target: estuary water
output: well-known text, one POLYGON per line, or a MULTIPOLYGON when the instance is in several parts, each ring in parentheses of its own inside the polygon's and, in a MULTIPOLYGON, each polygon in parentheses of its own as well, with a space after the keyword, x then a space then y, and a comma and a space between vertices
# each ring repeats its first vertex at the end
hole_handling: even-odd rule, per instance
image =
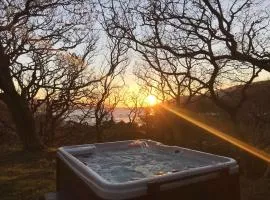
MULTIPOLYGON (((126 108, 115 108, 114 112, 113 113, 113 117, 115 122, 119 122, 122 121, 126 123, 130 122, 129 121, 128 115, 130 111, 126 108)), ((83 111, 84 110, 75 110, 71 113, 70 113, 67 119, 75 122, 80 122, 80 121, 84 115, 87 110, 83 111)), ((86 117, 83 121, 90 125, 94 125, 95 123, 95 119, 90 117, 86 117)))

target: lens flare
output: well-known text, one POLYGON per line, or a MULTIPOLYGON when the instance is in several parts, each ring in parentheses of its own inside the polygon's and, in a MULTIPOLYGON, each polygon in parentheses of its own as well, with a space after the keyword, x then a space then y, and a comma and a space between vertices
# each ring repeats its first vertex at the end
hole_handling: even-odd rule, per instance
POLYGON ((187 115, 182 112, 180 112, 175 109, 169 107, 165 105, 161 105, 163 108, 169 111, 179 117, 191 123, 200 128, 205 130, 209 133, 218 137, 230 143, 247 152, 269 163, 270 163, 270 155, 263 151, 256 148, 255 147, 248 144, 225 133, 218 130, 195 119, 187 115))
POLYGON ((153 105, 157 104, 157 99, 154 95, 150 95, 146 97, 146 103, 150 106, 155 106, 153 105))

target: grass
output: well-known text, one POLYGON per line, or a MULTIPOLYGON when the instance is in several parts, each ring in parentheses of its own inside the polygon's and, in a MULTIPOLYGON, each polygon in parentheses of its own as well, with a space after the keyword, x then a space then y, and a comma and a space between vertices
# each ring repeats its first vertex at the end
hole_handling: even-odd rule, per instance
POLYGON ((51 150, 44 152, 40 153, 36 153, 22 152, 19 146, 12 147, 8 146, 0 146, 1 150, 0 155, 0 194, 1 200, 31 200, 37 199, 46 193, 51 191, 55 191, 55 151, 51 150))

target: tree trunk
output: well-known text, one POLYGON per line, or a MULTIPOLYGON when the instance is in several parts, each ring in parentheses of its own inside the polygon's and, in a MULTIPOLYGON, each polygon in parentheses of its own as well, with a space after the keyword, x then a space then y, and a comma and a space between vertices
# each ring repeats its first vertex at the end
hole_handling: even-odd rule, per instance
POLYGON ((12 79, 9 68, 10 64, 8 56, 4 55, 1 50, 0 54, 0 58, 1 62, 0 67, 0 87, 3 91, 3 99, 9 110, 12 116, 14 123, 16 127, 16 131, 20 138, 25 150, 31 151, 42 150, 43 146, 39 138, 35 128, 35 122, 32 114, 29 108, 26 100, 21 96, 17 92, 12 79))
POLYGON ((52 114, 50 117, 50 120, 47 125, 49 127, 45 130, 48 131, 44 134, 47 136, 46 144, 45 142, 46 146, 48 144, 52 144, 55 139, 56 129, 57 119, 54 118, 52 114))
POLYGON ((176 103, 176 107, 179 108, 181 107, 181 99, 180 95, 177 95, 175 99, 176 103))
POLYGON ((95 126, 96 128, 96 139, 98 143, 101 143, 102 141, 102 132, 101 123, 98 122, 97 121, 95 126))
POLYGON ((12 117, 16 127, 16 131, 20 138, 25 150, 30 151, 35 151, 43 149, 43 146, 37 133, 36 132, 35 126, 35 122, 32 114, 28 107, 27 102, 25 102, 18 94, 15 94, 11 95, 5 95, 5 104, 6 102, 8 108, 12 115, 12 117))

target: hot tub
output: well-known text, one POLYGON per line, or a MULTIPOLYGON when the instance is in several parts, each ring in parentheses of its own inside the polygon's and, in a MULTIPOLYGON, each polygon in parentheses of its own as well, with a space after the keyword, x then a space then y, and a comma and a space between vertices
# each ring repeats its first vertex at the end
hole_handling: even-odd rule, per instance
POLYGON ((109 200, 134 199, 186 199, 197 199, 240 200, 239 190, 238 167, 236 161, 230 158, 215 155, 174 146, 167 146, 157 142, 149 140, 131 140, 126 141, 68 146, 59 148, 57 155, 57 191, 61 199, 77 199, 84 200, 105 199, 109 200))

